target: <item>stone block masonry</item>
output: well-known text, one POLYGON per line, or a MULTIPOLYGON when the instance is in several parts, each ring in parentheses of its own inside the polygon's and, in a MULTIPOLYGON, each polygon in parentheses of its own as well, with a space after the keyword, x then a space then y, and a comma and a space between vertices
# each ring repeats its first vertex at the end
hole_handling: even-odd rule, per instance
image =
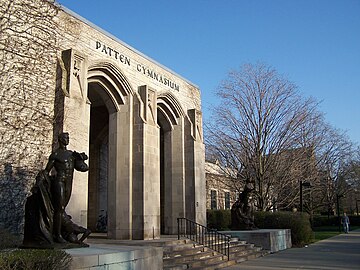
POLYGON ((3 18, 0 33, 0 164, 0 228, 4 228, 14 233, 22 233, 23 227, 24 204, 26 198, 30 193, 30 189, 34 182, 37 171, 45 166, 48 155, 51 153, 53 141, 54 120, 56 116, 54 110, 56 71, 56 55, 58 46, 55 18, 59 11, 50 3, 46 3, 42 1, 18 0, 11 1, 3 0, 0 6, 0 17, 3 18))

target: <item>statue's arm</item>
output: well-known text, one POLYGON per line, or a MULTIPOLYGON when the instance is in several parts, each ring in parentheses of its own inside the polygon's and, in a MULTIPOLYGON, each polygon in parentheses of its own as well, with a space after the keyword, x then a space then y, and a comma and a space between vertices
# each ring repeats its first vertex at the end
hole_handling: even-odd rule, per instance
POLYGON ((49 158, 48 162, 45 168, 46 175, 47 174, 49 174, 54 165, 55 161, 55 155, 56 154, 52 153, 49 158))

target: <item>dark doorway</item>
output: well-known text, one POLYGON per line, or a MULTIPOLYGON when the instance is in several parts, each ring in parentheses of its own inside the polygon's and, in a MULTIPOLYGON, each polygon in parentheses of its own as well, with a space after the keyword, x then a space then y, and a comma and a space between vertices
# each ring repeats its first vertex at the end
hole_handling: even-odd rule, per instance
POLYGON ((88 227, 92 230, 98 232, 107 232, 107 207, 108 203, 107 199, 108 169, 108 154, 109 150, 108 146, 109 128, 109 112, 99 92, 105 90, 95 83, 90 83, 89 86, 88 97, 91 103, 90 116, 90 141, 89 164, 89 173, 88 216, 88 227))

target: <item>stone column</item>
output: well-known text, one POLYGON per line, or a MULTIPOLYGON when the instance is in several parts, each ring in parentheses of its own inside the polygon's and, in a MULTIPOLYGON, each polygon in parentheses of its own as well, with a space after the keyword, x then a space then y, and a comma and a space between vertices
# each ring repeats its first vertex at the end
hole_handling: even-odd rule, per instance
POLYGON ((133 111, 132 105, 133 101, 132 96, 128 96, 125 104, 120 106, 120 111, 109 114, 109 151, 108 196, 108 238, 115 239, 132 239, 132 180, 133 176, 132 157, 132 143, 133 111))
MULTIPOLYGON (((90 105, 87 101, 87 60, 82 54, 74 50, 70 49, 63 52, 60 61, 63 72, 62 81, 62 89, 64 96, 63 123, 63 131, 69 133, 70 137, 70 141, 68 149, 89 154, 89 141, 90 119, 90 105)), ((71 215, 74 222, 85 227, 87 226, 87 214, 88 192, 88 173, 79 172, 75 172, 74 175, 72 193, 68 206, 66 208, 67 213, 71 215)))
POLYGON ((202 119, 201 111, 194 109, 188 110, 189 121, 186 126, 186 177, 186 217, 194 221, 203 225, 206 225, 206 192, 205 169, 205 147, 203 142, 202 119))
POLYGON ((160 130, 157 124, 156 97, 156 92, 150 89, 146 86, 139 87, 139 96, 134 103, 134 108, 133 161, 133 230, 132 239, 156 239, 160 238, 160 146, 160 130))
POLYGON ((184 118, 180 117, 178 120, 178 124, 173 126, 173 130, 169 131, 164 134, 164 173, 164 234, 177 234, 177 217, 185 217, 185 156, 184 149, 185 151, 184 143, 185 145, 184 136, 184 118))

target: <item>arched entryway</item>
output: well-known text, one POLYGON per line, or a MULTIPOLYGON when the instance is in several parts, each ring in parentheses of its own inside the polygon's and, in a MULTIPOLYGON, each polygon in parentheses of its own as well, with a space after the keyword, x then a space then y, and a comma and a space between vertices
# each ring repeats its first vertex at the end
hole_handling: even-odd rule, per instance
POLYGON ((132 90, 126 79, 117 67, 109 63, 97 63, 89 67, 88 76, 88 99, 91 105, 90 110, 90 127, 89 168, 88 201, 88 226, 91 230, 96 231, 107 232, 109 238, 128 238, 131 215, 127 206, 132 198, 129 198, 129 185, 130 163, 129 159, 124 161, 121 157, 129 155, 130 151, 129 147, 130 143, 129 124, 131 117, 127 112, 131 103, 132 97, 132 90))
MULTIPOLYGON (((107 203, 108 166, 108 157, 109 149, 108 145, 109 131, 109 110, 104 101, 104 96, 100 95, 107 92, 106 88, 103 88, 98 82, 91 82, 88 86, 88 98, 91 104, 90 113, 90 128, 89 167, 88 210, 88 227, 95 232, 107 232, 107 217, 108 207, 107 203)), ((110 108, 112 111, 114 108, 110 108)))
POLYGON ((185 217, 185 139, 184 128, 185 115, 179 103, 175 97, 169 93, 158 96, 157 107, 157 121, 160 128, 160 204, 161 234, 177 234, 177 217, 185 217))

